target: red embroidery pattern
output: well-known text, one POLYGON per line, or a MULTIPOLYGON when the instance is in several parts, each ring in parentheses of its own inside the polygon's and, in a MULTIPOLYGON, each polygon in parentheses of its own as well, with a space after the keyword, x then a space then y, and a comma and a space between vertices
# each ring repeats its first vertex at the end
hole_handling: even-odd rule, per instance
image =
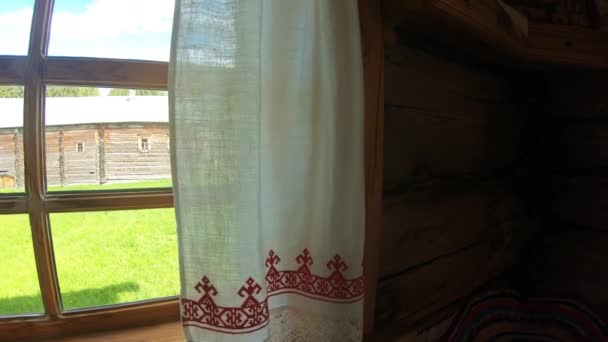
POLYGON ((261 291, 261 287, 250 277, 245 284, 238 292, 239 296, 246 298, 240 307, 222 307, 217 305, 214 301, 212 297, 218 293, 207 277, 203 277, 194 288, 204 295, 197 301, 186 299, 181 300, 183 309, 182 316, 184 326, 196 326, 215 331, 231 333, 245 333, 254 331, 263 327, 268 323, 269 312, 266 298, 260 302, 253 296, 261 291))
POLYGON ((199 300, 193 300, 182 297, 182 320, 184 326, 195 326, 210 330, 233 334, 249 333, 260 329, 268 324, 269 318, 268 297, 288 293, 293 293, 319 300, 336 303, 350 303, 358 301, 363 297, 364 289, 364 280, 363 276, 353 279, 346 279, 342 274, 348 267, 338 254, 325 265, 332 271, 328 278, 312 274, 309 267, 314 263, 308 249, 304 250, 295 260, 301 265, 297 270, 278 270, 276 266, 282 259, 271 249, 265 263, 268 270, 265 277, 267 297, 260 302, 254 297, 263 289, 250 277, 237 293, 245 299, 240 307, 226 307, 218 306, 213 299, 218 292, 205 275, 194 287, 197 292, 202 294, 199 300))
POLYGON ((343 273, 348 267, 339 255, 337 255, 325 265, 333 272, 326 278, 311 273, 309 266, 313 264, 313 260, 309 255, 308 249, 304 249, 304 251, 295 259, 301 266, 295 271, 288 270, 282 271, 277 270, 275 266, 279 263, 280 258, 271 250, 266 261, 266 267, 269 267, 266 276, 268 296, 277 295, 283 293, 297 293, 312 298, 331 302, 344 303, 353 302, 359 300, 362 296, 364 292, 364 281, 363 276, 350 280, 344 278, 343 273))

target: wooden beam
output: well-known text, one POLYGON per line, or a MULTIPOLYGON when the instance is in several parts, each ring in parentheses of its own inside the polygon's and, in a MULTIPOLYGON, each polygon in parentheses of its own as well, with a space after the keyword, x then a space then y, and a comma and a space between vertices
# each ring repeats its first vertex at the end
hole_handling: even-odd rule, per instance
POLYGON ((25 71, 24 118, 24 144, 25 156, 24 161, 26 173, 26 189, 33 244, 42 300, 46 313, 51 317, 57 317, 61 311, 61 306, 58 282, 56 276, 51 234, 48 216, 44 209, 45 177, 44 128, 44 86, 42 80, 42 66, 47 49, 50 24, 50 18, 54 0, 38 0, 35 4, 32 25, 29 50, 25 71))
POLYGON ((103 331, 137 327, 179 320, 179 309, 178 298, 166 298, 165 299, 114 306, 89 309, 65 313, 55 317, 32 317, 26 318, 22 317, 10 319, 0 319, 0 336, 9 336, 11 341, 28 340, 46 340, 50 338, 103 331))
POLYGON ((27 213, 27 206, 26 201, 25 194, 20 194, 22 195, 16 194, 17 195, 10 194, 12 195, 6 195, 0 196, 0 214, 10 214, 27 213))
POLYGON ((381 4, 379 0, 359 0, 359 11, 364 72, 365 148, 365 180, 366 202, 366 225, 364 255, 364 267, 366 286, 364 316, 364 332, 369 335, 373 329, 378 268, 381 221, 382 200, 383 150, 384 114, 383 110, 384 58, 382 29, 381 4))
POLYGON ((167 81, 168 63, 163 62, 123 60, 90 58, 60 57, 49 57, 45 59, 43 76, 44 82, 50 84, 116 87, 131 88, 154 89, 167 89, 167 81))
POLYGON ((25 80, 25 66, 27 57, 23 56, 0 56, 0 85, 4 84, 11 85, 22 85, 25 80))
POLYGON ((101 192, 59 193, 51 193, 46 195, 45 200, 45 209, 49 212, 65 212, 115 210, 166 208, 173 208, 173 196, 171 188, 152 190, 112 191, 101 192))

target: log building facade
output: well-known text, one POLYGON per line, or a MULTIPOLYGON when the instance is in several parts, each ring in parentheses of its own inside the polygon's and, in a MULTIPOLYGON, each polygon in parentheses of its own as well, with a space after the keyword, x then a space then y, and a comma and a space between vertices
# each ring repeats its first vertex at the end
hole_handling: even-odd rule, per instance
MULTIPOLYGON (((67 186, 77 184, 100 184, 135 181, 165 179, 171 177, 170 162, 167 98, 154 96, 130 97, 117 97, 51 98, 46 100, 47 122, 45 137, 47 186, 67 186)), ((23 113, 21 99, 0 99, 0 116, 4 117, 0 122, 0 188, 22 188, 24 184, 23 143, 23 132, 20 117, 23 113)))

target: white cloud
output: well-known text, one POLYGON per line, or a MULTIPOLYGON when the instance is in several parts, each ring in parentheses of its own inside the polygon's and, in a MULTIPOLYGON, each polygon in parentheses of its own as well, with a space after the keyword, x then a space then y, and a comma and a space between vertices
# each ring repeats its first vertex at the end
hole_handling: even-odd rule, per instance
POLYGON ((32 13, 32 9, 23 9, 7 13, 0 13, 0 54, 7 55, 15 55, 13 54, 23 55, 27 54, 32 13))
POLYGON ((84 13, 56 12, 53 17, 53 35, 78 39, 94 39, 117 38, 125 34, 155 33, 170 32, 172 20, 174 0, 93 0, 84 13))
MULTIPOLYGON (((93 0, 84 12, 77 13, 62 11, 59 7, 52 16, 51 37, 49 55, 143 59, 168 60, 172 25, 174 0, 93 0)), ((31 17, 31 9, 0 14, 0 54, 25 54, 27 50, 27 42, 31 17)), ((61 0, 56 0, 56 6, 61 4, 61 0)))

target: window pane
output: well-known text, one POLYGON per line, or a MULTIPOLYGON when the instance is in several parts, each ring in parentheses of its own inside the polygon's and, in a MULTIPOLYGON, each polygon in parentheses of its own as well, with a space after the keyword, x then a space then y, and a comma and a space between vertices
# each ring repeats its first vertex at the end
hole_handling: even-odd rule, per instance
POLYGON ((38 281, 28 216, 23 214, 17 215, 0 215, 0 316, 23 314, 43 313, 44 311, 41 299, 38 281))
POLYGON ((168 61, 169 57, 174 0, 59 0, 55 0, 50 39, 49 54, 56 56, 75 56, 168 61))
POLYGON ((47 88, 46 111, 46 166, 48 191, 73 191, 167 187, 171 186, 168 115, 168 100, 166 91, 117 89, 106 89, 56 86, 47 88))
POLYGON ((152 210, 140 210, 51 214, 51 223, 57 269, 64 308, 71 309, 116 304, 177 295, 179 290, 179 278, 176 229, 173 209, 154 209, 152 210))
POLYGON ((34 0, 8 0, 0 1, 0 55, 27 55, 28 49, 33 10, 34 0))
POLYGON ((24 192, 24 169, 23 134, 23 86, 0 86, 0 193, 24 192))

